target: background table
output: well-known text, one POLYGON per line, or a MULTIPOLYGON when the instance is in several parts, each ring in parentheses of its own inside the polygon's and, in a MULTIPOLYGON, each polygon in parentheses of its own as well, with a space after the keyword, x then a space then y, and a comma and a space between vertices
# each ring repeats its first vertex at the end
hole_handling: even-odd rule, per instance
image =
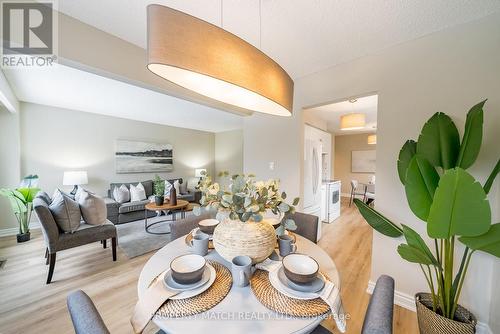
MULTIPOLYGON (((296 318, 286 317, 278 314, 268 309, 259 302, 251 290, 250 286, 242 288, 234 286, 222 302, 208 311, 189 318, 153 319, 154 323, 163 330, 170 334, 196 334, 201 333, 206 334, 210 331, 217 331, 217 334, 239 334, 256 333, 265 334, 288 333, 309 333, 320 323, 322 319, 296 318), (245 312, 245 316, 248 316, 248 320, 238 320, 238 312, 245 312), (209 315, 220 317, 217 319, 209 318, 209 315), (230 315, 237 319, 227 319, 230 315), (258 315, 259 319, 255 319, 258 315)), ((189 253, 189 248, 185 243, 185 237, 181 237, 168 244, 152 256, 145 265, 140 275, 138 283, 138 294, 140 298, 151 281, 160 273, 169 267, 171 260, 180 255, 189 253)), ((297 235, 298 252, 310 255, 320 264, 320 269, 328 275, 335 284, 340 288, 340 282, 338 272, 332 259, 319 246, 304 238, 297 235)), ((213 249, 205 258, 214 260, 230 268, 230 264, 218 255, 213 249)))
POLYGON ((185 218, 184 211, 189 205, 188 201, 178 199, 176 205, 172 205, 168 202, 165 202, 162 206, 158 206, 153 202, 145 205, 145 221, 144 223, 146 232, 152 234, 169 234, 171 231, 165 232, 158 232, 148 231, 151 227, 157 224, 170 221, 176 221, 176 213, 179 209, 181 212, 181 218, 185 218), (147 221, 148 219, 147 211, 165 211, 165 215, 168 216, 168 211, 172 211, 172 219, 168 219, 157 221, 153 223, 148 225, 147 221))

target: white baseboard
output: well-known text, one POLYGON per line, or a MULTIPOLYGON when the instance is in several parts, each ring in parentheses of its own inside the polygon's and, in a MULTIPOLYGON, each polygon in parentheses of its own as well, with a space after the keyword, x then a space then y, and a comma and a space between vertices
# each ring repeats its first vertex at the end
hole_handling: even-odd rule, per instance
MULTIPOLYGON (((0 229, 0 237, 10 236, 17 235, 19 232, 19 227, 16 227, 12 228, 0 229)), ((36 229, 40 229, 40 223, 37 221, 32 221, 29 226, 30 230, 36 229)))
MULTIPOLYGON (((395 290, 394 297, 394 304, 398 305, 402 307, 411 311, 416 312, 416 308, 415 301, 414 297, 405 293, 395 290)), ((493 334, 493 333, 488 324, 482 322, 478 322, 476 326, 476 333, 479 334, 493 334)), ((367 293, 372 294, 375 287, 375 282, 371 281, 368 282, 367 293)))
MULTIPOLYGON (((416 312, 415 300, 413 296, 407 294, 396 290, 394 296, 394 304, 398 305, 411 311, 416 312)), ((372 294, 375 287, 375 282, 371 281, 368 282, 367 293, 372 294)))

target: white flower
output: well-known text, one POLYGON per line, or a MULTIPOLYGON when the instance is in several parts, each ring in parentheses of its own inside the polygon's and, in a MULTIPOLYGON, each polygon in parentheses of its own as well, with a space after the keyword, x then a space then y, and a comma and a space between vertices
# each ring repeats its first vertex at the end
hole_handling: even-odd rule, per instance
POLYGON ((215 195, 219 192, 220 188, 219 184, 217 183, 213 183, 215 184, 210 185, 207 190, 208 194, 211 195, 215 195))

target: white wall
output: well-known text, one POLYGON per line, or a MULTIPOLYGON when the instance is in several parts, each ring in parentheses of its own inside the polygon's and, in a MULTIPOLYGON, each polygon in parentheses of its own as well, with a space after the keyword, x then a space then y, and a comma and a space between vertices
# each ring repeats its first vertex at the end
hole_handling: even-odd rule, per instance
POLYGON ((224 171, 228 171, 230 175, 243 173, 243 130, 236 130, 234 131, 228 131, 215 133, 215 169, 216 181, 228 186, 228 178, 221 178, 217 176, 218 173, 224 171))
POLYGON ((206 168, 212 176, 215 170, 214 159, 214 137, 213 133, 154 124, 52 107, 28 103, 21 103, 21 174, 37 173, 40 178, 40 186, 50 194, 58 187, 62 187, 62 178, 64 170, 75 170, 82 169, 88 171, 89 183, 86 187, 100 195, 105 195, 110 182, 119 182, 147 180, 153 178, 155 173, 116 174, 114 163, 115 139, 126 139, 173 144, 174 154, 174 171, 169 173, 159 173, 162 178, 185 177, 194 176, 194 168, 206 168))
MULTIPOLYGON (((9 112, 0 105, 0 188, 12 188, 18 186, 21 178, 20 171, 20 142, 19 113, 13 113, 9 112)), ((0 228, 14 228, 18 226, 17 221, 11 209, 9 201, 5 197, 0 197, 0 228)))
MULTIPOLYGON (((245 170, 255 170, 260 177, 279 176, 288 192, 300 192, 301 176, 302 135, 300 126, 302 107, 372 92, 379 93, 377 144, 377 209, 396 221, 406 223, 420 232, 425 233, 425 224, 414 217, 407 205, 404 192, 397 175, 396 162, 399 149, 407 138, 417 138, 420 128, 433 113, 440 111, 448 113, 462 131, 467 110, 476 103, 487 97, 485 120, 484 143, 475 167, 470 171, 483 183, 500 155, 498 131, 500 124, 500 13, 456 27, 387 49, 375 55, 368 56, 295 80, 294 116, 290 118, 271 118, 264 116, 252 116, 245 124, 245 170), (267 161, 278 160, 275 171, 268 171, 267 161)), ((402 261, 395 250, 400 240, 389 239, 376 233, 373 238, 372 281, 384 272, 395 277, 397 290, 412 295, 418 291, 426 290, 425 280, 417 267, 402 261)), ((475 254, 463 294, 462 303, 473 311, 481 321, 488 322, 490 315, 490 299, 499 297, 498 293, 493 295, 492 276, 493 262, 499 260, 483 254, 475 254)), ((497 186, 490 195, 495 221, 498 221, 499 192, 497 186)))

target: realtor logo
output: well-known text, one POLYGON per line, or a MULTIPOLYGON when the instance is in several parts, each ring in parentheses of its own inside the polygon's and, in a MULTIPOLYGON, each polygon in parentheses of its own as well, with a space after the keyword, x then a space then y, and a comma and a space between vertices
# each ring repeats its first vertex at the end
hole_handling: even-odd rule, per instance
POLYGON ((1 11, 2 25, 2 67, 23 66, 42 66, 51 65, 55 58, 55 44, 56 40, 55 31, 55 20, 57 13, 54 9, 54 1, 41 2, 12 0, 14 1, 2 1, 1 11))

